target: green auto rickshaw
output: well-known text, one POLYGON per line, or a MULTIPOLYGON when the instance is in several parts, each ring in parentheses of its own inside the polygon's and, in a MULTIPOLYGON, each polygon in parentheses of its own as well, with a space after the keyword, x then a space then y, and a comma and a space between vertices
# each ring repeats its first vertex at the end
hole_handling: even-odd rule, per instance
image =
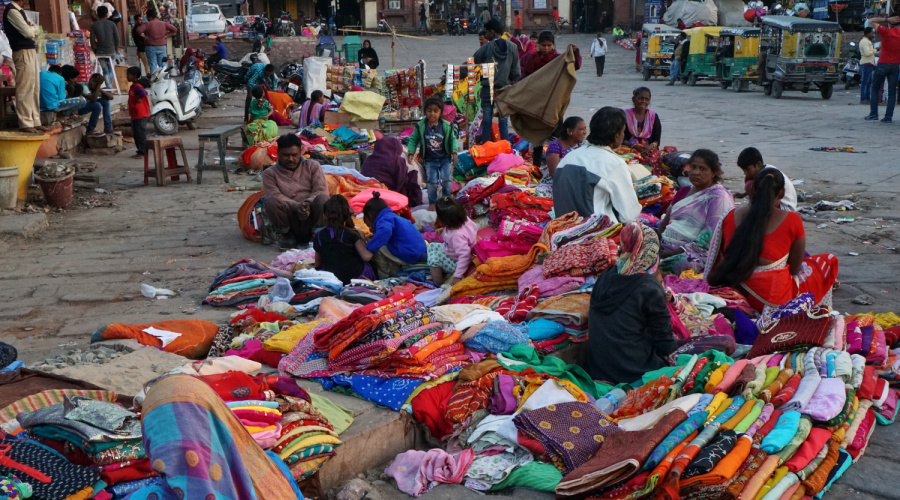
POLYGON ((694 86, 701 79, 716 79, 716 58, 720 32, 726 28, 715 26, 704 26, 683 30, 688 38, 685 48, 688 52, 686 60, 682 65, 680 76, 682 82, 694 86))
POLYGON ((758 78, 757 69, 759 50, 759 43, 761 30, 757 28, 725 28, 719 34, 719 49, 718 47, 716 78, 719 82, 722 89, 732 88, 735 92, 740 92, 748 89, 750 83, 758 78))

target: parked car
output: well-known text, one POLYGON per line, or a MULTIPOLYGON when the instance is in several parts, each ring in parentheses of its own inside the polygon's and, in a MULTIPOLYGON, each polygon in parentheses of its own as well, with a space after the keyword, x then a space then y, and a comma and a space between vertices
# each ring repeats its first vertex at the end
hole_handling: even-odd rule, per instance
POLYGON ((189 33, 222 33, 227 31, 227 20, 220 10, 219 6, 207 3, 197 3, 192 6, 190 19, 187 28, 189 33))

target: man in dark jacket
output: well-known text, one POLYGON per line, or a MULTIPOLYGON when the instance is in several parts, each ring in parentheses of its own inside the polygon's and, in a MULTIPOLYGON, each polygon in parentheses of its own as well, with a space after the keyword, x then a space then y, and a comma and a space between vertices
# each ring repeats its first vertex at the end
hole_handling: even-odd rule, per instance
MULTIPOLYGON (((494 18, 485 23, 485 37, 488 41, 475 52, 474 57, 475 64, 495 63, 494 80, 494 89, 497 90, 517 81, 520 76, 520 66, 517 48, 512 42, 501 38, 504 30, 502 23, 494 18)), ((488 81, 485 77, 482 81, 482 108, 484 120, 482 124, 482 143, 490 141, 491 135, 493 115, 493 105, 488 81)), ((508 118, 499 118, 499 132, 502 140, 508 140, 508 118)))
POLYGON ((600 275, 594 286, 591 298, 588 323, 589 335, 586 368, 591 378, 616 383, 634 383, 645 373, 668 365, 665 358, 676 349, 665 290, 655 276, 657 272, 659 241, 654 230, 638 223, 630 223, 621 231, 620 256, 616 264, 600 275))

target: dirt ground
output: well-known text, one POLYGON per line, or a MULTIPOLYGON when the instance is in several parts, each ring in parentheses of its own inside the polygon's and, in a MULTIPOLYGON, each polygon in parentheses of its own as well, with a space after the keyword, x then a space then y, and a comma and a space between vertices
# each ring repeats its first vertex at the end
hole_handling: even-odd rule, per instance
MULTIPOLYGON (((115 157, 78 157, 79 161, 95 161, 103 194, 94 192, 95 186, 77 191, 78 201, 65 210, 48 212, 49 228, 35 238, 4 237, 0 243, 0 340, 16 345, 21 359, 30 364, 72 346, 86 347, 93 331, 108 323, 140 323, 185 317, 224 322, 233 311, 200 305, 215 274, 243 257, 268 262, 279 253, 276 248, 259 246, 241 237, 235 214, 246 196, 260 188, 259 178, 231 173, 231 184, 224 184, 220 173, 205 171, 203 184, 170 181, 166 187, 143 186, 142 161, 131 159, 133 148, 115 157), (178 295, 165 301, 142 297, 140 283, 176 290, 178 295)), ((861 209, 845 212, 821 212, 805 218, 809 253, 832 253, 840 258, 840 288, 834 292, 834 306, 842 312, 900 311, 898 239, 898 133, 900 126, 862 121, 868 108, 858 105, 858 91, 837 90, 827 102, 815 94, 787 93, 779 100, 764 96, 760 88, 738 94, 712 83, 666 86, 662 79, 644 83, 634 69, 634 53, 611 44, 603 78, 596 78, 592 59, 586 56, 567 114, 588 118, 601 106, 628 106, 633 88, 646 85, 652 90, 652 105, 663 121, 662 143, 686 150, 709 148, 719 153, 726 172, 725 187, 742 192, 743 176, 734 161, 742 148, 752 145, 761 149, 766 162, 782 168, 795 183, 807 206, 816 201, 850 199, 861 209), (815 152, 809 149, 824 146, 852 146, 865 154, 815 152), (870 295, 871 305, 852 304, 855 296, 870 295), (853 218, 847 222, 835 222, 835 218, 853 218)), ((434 42, 402 40, 397 45, 397 67, 404 67, 424 58, 429 81, 438 80, 442 62, 460 63, 477 49, 477 38, 440 36, 434 42)), ((205 110, 198 131, 180 130, 191 164, 197 161, 197 134, 202 130, 240 122, 244 95, 236 92, 227 96, 223 107, 205 110)), ((884 483, 863 478, 853 485, 858 498, 899 498, 884 483)), ((575 42, 587 53, 591 35, 562 35, 557 40, 558 49, 575 42)), ((382 36, 371 39, 384 66, 390 65, 390 40, 382 36)), ((878 429, 896 441, 898 431, 878 429)), ((896 451, 884 451, 884 459, 896 459, 896 451)))

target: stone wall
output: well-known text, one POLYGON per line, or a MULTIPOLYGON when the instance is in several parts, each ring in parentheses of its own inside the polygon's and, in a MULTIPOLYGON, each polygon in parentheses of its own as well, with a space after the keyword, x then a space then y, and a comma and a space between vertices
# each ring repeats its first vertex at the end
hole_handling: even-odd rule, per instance
MULTIPOLYGON (((279 68, 283 63, 300 61, 304 58, 315 55, 316 37, 291 37, 287 38, 274 38, 271 49, 267 49, 266 52, 272 64, 279 68)), ((230 60, 238 60, 252 51, 253 42, 245 39, 228 39, 224 41, 230 60)), ((207 55, 213 53, 213 48, 216 44, 216 40, 212 38, 189 40, 189 47, 201 49, 207 55)))

